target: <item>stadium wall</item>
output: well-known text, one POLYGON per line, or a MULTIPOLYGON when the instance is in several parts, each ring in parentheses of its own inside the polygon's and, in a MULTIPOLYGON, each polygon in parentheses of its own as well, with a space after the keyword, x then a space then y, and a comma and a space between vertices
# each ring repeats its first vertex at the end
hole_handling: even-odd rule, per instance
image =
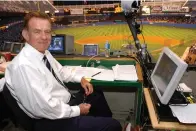
POLYGON ((143 24, 147 24, 161 26, 169 26, 173 27, 186 28, 196 28, 196 24, 191 24, 177 23, 153 23, 153 24, 149 22, 143 22, 143 24))
MULTIPOLYGON (((141 22, 144 24, 149 25, 164 26, 174 27, 183 28, 196 28, 196 24, 185 24, 181 23, 183 24, 179 23, 160 23, 152 22, 154 23, 150 22, 141 22)), ((88 26, 101 25, 105 25, 120 24, 127 24, 127 22, 99 22, 95 23, 83 24, 77 25, 80 26, 88 26)), ((63 26, 66 27, 71 27, 69 26, 63 26)))

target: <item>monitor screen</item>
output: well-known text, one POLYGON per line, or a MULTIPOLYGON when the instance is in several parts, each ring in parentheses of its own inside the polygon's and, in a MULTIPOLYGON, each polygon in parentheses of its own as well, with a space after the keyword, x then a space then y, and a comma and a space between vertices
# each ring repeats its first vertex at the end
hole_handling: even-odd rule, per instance
POLYGON ((83 55, 86 56, 93 56, 98 55, 98 49, 99 49, 97 44, 85 44, 83 47, 83 55))
POLYGON ((11 50, 12 42, 4 42, 2 51, 6 52, 10 52, 11 50))
POLYGON ((182 60, 173 52, 169 49, 170 48, 165 47, 162 52, 151 75, 151 80, 154 88, 159 99, 162 104, 168 104, 169 100, 170 100, 182 77, 188 65, 182 60))
POLYGON ((18 54, 21 50, 23 46, 23 43, 14 43, 12 44, 11 53, 18 54))
POLYGON ((159 91, 161 95, 161 97, 164 93, 166 89, 168 84, 169 84, 171 80, 173 75, 175 72, 177 68, 177 65, 165 54, 163 54, 162 59, 157 67, 157 68, 154 74, 154 79, 157 84, 160 83, 161 83, 160 86, 158 86, 159 91))
POLYGON ((12 51, 12 53, 16 53, 16 54, 20 52, 21 48, 21 45, 19 44, 14 44, 12 51))
POLYGON ((63 35, 55 35, 57 36, 52 36, 51 44, 50 45, 48 49, 52 54, 60 54, 58 53, 63 54, 64 54, 64 42, 65 36, 63 35))

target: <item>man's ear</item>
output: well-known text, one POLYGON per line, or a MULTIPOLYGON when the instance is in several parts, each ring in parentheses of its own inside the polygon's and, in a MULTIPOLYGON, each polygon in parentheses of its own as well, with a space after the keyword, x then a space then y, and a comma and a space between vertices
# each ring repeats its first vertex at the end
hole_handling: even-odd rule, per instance
POLYGON ((29 40, 29 36, 27 30, 28 29, 23 29, 22 31, 22 35, 26 42, 27 41, 28 43, 29 40))

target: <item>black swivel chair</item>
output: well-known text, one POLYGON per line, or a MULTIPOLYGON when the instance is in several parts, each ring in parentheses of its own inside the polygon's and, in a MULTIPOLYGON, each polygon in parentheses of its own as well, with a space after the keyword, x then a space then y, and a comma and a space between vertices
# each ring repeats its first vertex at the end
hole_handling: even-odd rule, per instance
POLYGON ((26 130, 30 131, 34 131, 33 126, 34 128, 34 119, 31 118, 20 108, 15 99, 11 94, 8 88, 7 89, 7 85, 5 84, 3 89, 3 93, 2 91, 5 100, 7 104, 11 110, 14 115, 15 120, 17 123, 18 124, 23 128, 26 130))

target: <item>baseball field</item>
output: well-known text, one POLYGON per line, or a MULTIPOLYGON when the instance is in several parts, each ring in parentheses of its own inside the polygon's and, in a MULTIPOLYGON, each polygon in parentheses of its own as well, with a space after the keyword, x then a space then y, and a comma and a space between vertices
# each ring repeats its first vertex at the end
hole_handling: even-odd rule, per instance
MULTIPOLYGON (((55 30, 53 31, 57 34, 62 34, 73 35, 74 37, 74 45, 76 53, 79 54, 82 52, 82 45, 90 43, 99 44, 100 50, 101 52, 104 47, 104 45, 107 40, 110 42, 111 46, 111 50, 121 50, 123 45, 126 44, 134 44, 133 37, 132 39, 131 33, 127 24, 112 24, 110 25, 97 25, 81 27, 74 27, 55 30)), ((196 29, 188 28, 183 28, 171 27, 163 26, 147 25, 143 25, 142 30, 144 36, 144 40, 141 35, 138 36, 141 44, 145 42, 147 45, 149 51, 155 59, 157 59, 159 55, 159 54, 164 46, 167 46, 180 56, 182 55, 187 46, 189 46, 195 42, 196 42, 196 29)))

